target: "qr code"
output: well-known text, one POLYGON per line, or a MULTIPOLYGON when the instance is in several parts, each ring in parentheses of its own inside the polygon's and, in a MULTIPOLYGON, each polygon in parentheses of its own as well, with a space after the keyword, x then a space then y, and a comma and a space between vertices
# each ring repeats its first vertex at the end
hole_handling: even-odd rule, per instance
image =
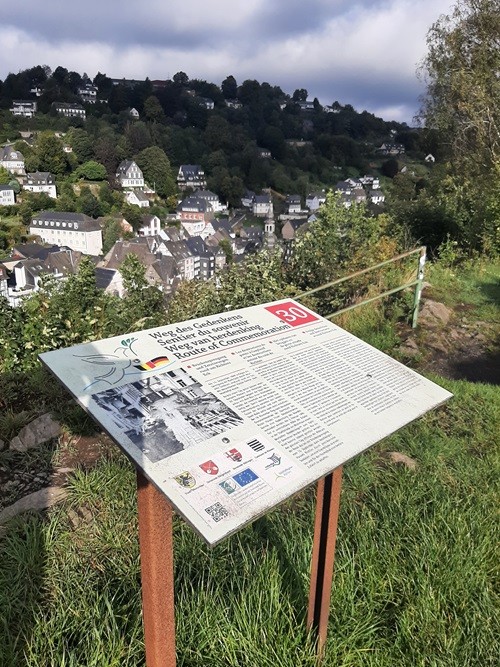
POLYGON ((228 512, 224 506, 218 502, 204 509, 215 522, 219 522, 224 518, 228 516, 228 512))

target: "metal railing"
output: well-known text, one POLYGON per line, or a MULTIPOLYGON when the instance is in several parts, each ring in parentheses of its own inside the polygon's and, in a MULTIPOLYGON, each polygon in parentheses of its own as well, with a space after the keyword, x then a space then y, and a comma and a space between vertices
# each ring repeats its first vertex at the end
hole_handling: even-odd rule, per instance
POLYGON ((411 250, 369 267, 358 271, 315 288, 298 294, 293 298, 299 301, 304 298, 329 288, 393 263, 414 255, 418 254, 418 262, 415 273, 415 279, 399 286, 335 311, 335 312, 325 316, 326 319, 332 319, 341 314, 409 288, 414 287, 414 300, 412 312, 412 327, 416 328, 418 320, 418 315, 423 283, 426 258, 426 246, 421 247, 411 250))

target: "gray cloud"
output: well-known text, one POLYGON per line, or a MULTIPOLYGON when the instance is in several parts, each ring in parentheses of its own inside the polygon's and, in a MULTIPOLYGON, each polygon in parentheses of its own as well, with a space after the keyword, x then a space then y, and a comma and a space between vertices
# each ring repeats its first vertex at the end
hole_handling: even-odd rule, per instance
POLYGON ((422 92, 414 74, 417 63, 425 53, 425 33, 440 14, 449 10, 453 0, 419 0, 418 11, 410 0, 309 0, 248 0, 238 5, 235 0, 183 1, 143 0, 140 6, 130 0, 88 0, 84 3, 68 3, 62 0, 41 3, 37 0, 24 0, 22 13, 12 2, 3 7, 0 34, 3 52, 0 76, 38 64, 59 65, 93 76, 98 70, 112 76, 138 78, 165 78, 182 69, 190 76, 220 83, 230 73, 240 82, 249 77, 281 86, 288 93, 301 86, 325 103, 338 99, 342 103, 349 103, 359 110, 384 110, 398 115, 397 119, 410 121, 418 106, 418 95, 422 92))

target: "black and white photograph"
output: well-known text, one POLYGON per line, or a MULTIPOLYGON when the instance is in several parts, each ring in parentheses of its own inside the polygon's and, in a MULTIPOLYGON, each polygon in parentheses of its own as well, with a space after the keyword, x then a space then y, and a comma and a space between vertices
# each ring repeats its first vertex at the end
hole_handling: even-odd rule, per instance
POLYGON ((244 420, 213 394, 208 393, 183 368, 158 374, 118 387, 95 393, 92 397, 99 407, 109 413, 109 418, 113 425, 131 440, 151 462, 159 461, 241 424, 244 420))

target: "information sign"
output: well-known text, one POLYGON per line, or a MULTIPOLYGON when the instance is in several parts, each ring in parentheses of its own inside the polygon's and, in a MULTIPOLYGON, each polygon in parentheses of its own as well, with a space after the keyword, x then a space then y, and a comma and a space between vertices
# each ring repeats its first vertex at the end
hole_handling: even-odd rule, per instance
POLYGON ((291 299, 270 303, 40 354, 42 361, 67 388, 195 530, 212 546, 227 536, 393 432, 449 398, 452 394, 291 299))

